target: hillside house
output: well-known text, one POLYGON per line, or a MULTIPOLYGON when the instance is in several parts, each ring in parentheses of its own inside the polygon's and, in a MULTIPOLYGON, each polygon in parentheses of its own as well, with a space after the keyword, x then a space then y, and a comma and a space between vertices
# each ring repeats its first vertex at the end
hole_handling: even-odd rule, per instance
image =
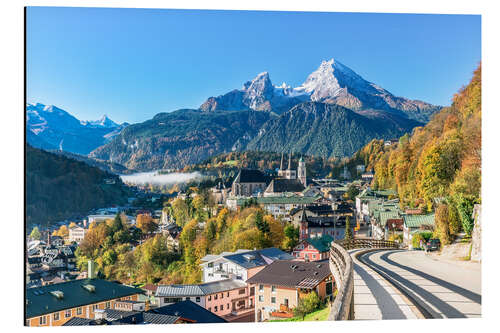
POLYGON ((289 261, 276 261, 266 267, 247 281, 251 287, 255 288, 256 299, 255 306, 255 321, 258 322, 279 317, 293 317, 293 309, 298 305, 300 299, 312 291, 315 291, 320 298, 324 300, 331 298, 336 287, 328 264, 328 260, 313 262, 289 261))
POLYGON ((293 250, 292 255, 298 259, 305 261, 315 261, 327 259, 329 258, 329 252, 331 244, 334 240, 332 236, 328 235, 322 235, 324 236, 304 239, 295 246, 293 250))

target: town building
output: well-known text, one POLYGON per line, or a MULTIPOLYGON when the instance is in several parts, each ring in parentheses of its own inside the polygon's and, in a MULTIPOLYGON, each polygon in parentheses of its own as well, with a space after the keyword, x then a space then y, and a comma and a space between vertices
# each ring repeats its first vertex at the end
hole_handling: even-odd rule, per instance
POLYGON ((161 324, 202 323, 224 323, 228 321, 214 314, 194 303, 190 301, 182 301, 173 304, 158 308, 151 309, 146 311, 130 311, 109 309, 97 310, 96 319, 91 319, 75 317, 66 322, 63 326, 83 326, 106 325, 161 324))
POLYGON ((424 215, 403 215, 403 242, 408 245, 411 245, 413 236, 415 233, 426 230, 433 230, 435 225, 435 213, 424 215))
POLYGON ((194 285, 159 285, 156 291, 155 297, 159 300, 159 307, 182 301, 191 301, 213 313, 224 318, 231 319, 235 319, 247 316, 253 317, 254 303, 254 289, 250 289, 245 282, 238 280, 228 279, 217 281, 194 285))
POLYGON ((89 319, 94 319, 96 310, 99 309, 114 308, 115 302, 126 300, 137 300, 142 291, 139 289, 100 279, 80 279, 41 287, 29 288, 26 289, 26 308, 25 317, 27 326, 58 326, 62 325, 73 317, 77 317, 89 319))
POLYGON ((289 260, 294 258, 291 255, 277 248, 268 248, 259 250, 238 250, 235 252, 224 252, 219 255, 207 255, 201 259, 202 263, 201 266, 203 271, 202 280, 205 282, 217 281, 227 279, 232 279, 245 281, 269 264, 277 260, 289 260))
POLYGON ((331 244, 334 240, 332 236, 328 235, 324 235, 319 237, 314 237, 301 240, 293 249, 292 255, 298 259, 305 261, 315 261, 327 259, 329 258, 329 252, 331 244))
MULTIPOLYGON (((321 237, 327 235, 331 236, 335 240, 343 239, 345 234, 346 216, 312 216, 308 217, 306 213, 302 212, 300 221, 294 221, 293 224, 299 228, 299 241, 309 238, 321 237)), ((350 225, 354 234, 354 222, 350 225)))
POLYGON ((72 242, 80 243, 84 238, 88 230, 82 227, 78 226, 73 226, 69 228, 69 241, 72 242))
POLYGON ((291 261, 276 261, 266 267, 247 281, 251 287, 255 288, 256 299, 255 306, 255 321, 258 322, 279 317, 292 317, 294 308, 299 304, 299 300, 312 291, 316 292, 320 299, 326 300, 331 298, 336 287, 327 260, 314 262, 291 261))
MULTIPOLYGON (((295 195, 288 196, 280 196, 260 197, 254 198, 257 204, 266 210, 276 218, 286 221, 291 221, 290 212, 295 208, 302 207, 306 205, 316 204, 320 204, 324 201, 321 196, 311 197, 307 197, 295 195)), ((246 203, 250 199, 238 198, 229 198, 227 201, 228 208, 234 210, 246 203)))

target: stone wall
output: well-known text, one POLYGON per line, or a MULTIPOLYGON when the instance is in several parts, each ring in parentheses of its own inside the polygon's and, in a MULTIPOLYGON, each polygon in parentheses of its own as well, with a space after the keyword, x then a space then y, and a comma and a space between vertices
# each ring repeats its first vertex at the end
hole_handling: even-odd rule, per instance
POLYGON ((481 262, 481 234, 482 230, 481 225, 481 205, 474 205, 473 217, 475 221, 472 236, 472 244, 471 255, 470 259, 473 261, 477 261, 481 262))

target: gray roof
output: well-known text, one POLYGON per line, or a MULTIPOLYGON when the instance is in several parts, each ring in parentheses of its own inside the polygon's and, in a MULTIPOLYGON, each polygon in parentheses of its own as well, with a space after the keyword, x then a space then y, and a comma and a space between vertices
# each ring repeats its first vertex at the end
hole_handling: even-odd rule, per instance
POLYGON ((152 313, 175 316, 178 316, 185 319, 191 320, 197 323, 223 323, 227 321, 195 303, 191 301, 187 300, 161 307, 152 309, 146 313, 152 313))
POLYGON ((249 169, 241 169, 234 181, 236 183, 268 183, 270 179, 263 172, 259 170, 249 169))
POLYGON ((265 192, 270 193, 295 192, 301 192, 305 189, 302 183, 297 179, 293 179, 275 178, 277 179, 273 179, 265 191, 265 192))
POLYGON ((155 295, 161 297, 181 297, 202 296, 216 293, 246 287, 246 283, 242 281, 235 280, 229 279, 217 281, 196 285, 159 285, 155 295))
POLYGON ((30 318, 54 312, 63 310, 101 302, 122 297, 144 293, 141 289, 135 288, 112 282, 100 279, 81 279, 39 287, 26 289, 26 318, 30 318), (86 289, 84 285, 90 285, 94 287, 93 290, 86 289), (50 292, 60 292, 60 299, 50 292))
POLYGON ((224 258, 233 262, 246 269, 267 265, 276 260, 290 260, 294 258, 294 257, 287 253, 279 249, 275 248, 267 248, 265 249, 257 250, 225 256, 224 258))
POLYGON ((328 260, 311 262, 291 261, 276 261, 266 267, 258 273, 247 280, 248 283, 255 284, 266 284, 286 287, 312 289, 331 274, 328 260))

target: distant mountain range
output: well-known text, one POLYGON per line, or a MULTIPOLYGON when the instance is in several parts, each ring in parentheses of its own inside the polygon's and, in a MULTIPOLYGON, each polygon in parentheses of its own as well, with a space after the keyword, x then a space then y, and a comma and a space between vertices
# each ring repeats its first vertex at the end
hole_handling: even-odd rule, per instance
POLYGON ((365 80, 352 70, 335 59, 330 60, 322 62, 318 69, 309 75, 301 86, 293 88, 284 83, 280 86, 273 85, 267 72, 261 73, 251 81, 246 82, 241 89, 235 89, 226 94, 216 97, 211 97, 199 107, 203 111, 226 110, 240 110, 249 109, 261 111, 272 111, 279 114, 288 110, 293 106, 306 101, 318 102, 341 105, 354 111, 358 111, 370 109, 382 110, 423 122, 427 122, 432 114, 442 107, 420 101, 394 96, 388 91, 375 84, 365 80))
POLYGON ((81 121, 66 111, 54 106, 37 103, 35 104, 27 104, 26 109, 27 142, 34 147, 45 149, 56 149, 79 154, 86 155, 91 151, 104 144, 110 140, 129 124, 125 123, 118 125, 105 115, 100 120, 94 121, 81 121))
POLYGON ((197 110, 183 109, 168 113, 157 114, 153 119, 137 124, 117 124, 105 116, 98 121, 80 121, 65 111, 53 106, 38 104, 28 104, 27 109, 28 142, 36 147, 59 150, 86 155, 90 158, 113 163, 115 170, 119 170, 118 163, 130 170, 147 170, 167 168, 180 168, 225 152, 249 150, 279 152, 289 151, 325 157, 340 157, 349 156, 373 139, 388 139, 398 137, 427 122, 442 107, 419 101, 395 96, 379 86, 364 79, 339 61, 332 59, 322 62, 318 69, 309 75, 302 85, 293 88, 284 83, 280 86, 273 85, 267 72, 260 73, 256 78, 243 84, 243 88, 233 90, 221 96, 208 98, 197 110))

